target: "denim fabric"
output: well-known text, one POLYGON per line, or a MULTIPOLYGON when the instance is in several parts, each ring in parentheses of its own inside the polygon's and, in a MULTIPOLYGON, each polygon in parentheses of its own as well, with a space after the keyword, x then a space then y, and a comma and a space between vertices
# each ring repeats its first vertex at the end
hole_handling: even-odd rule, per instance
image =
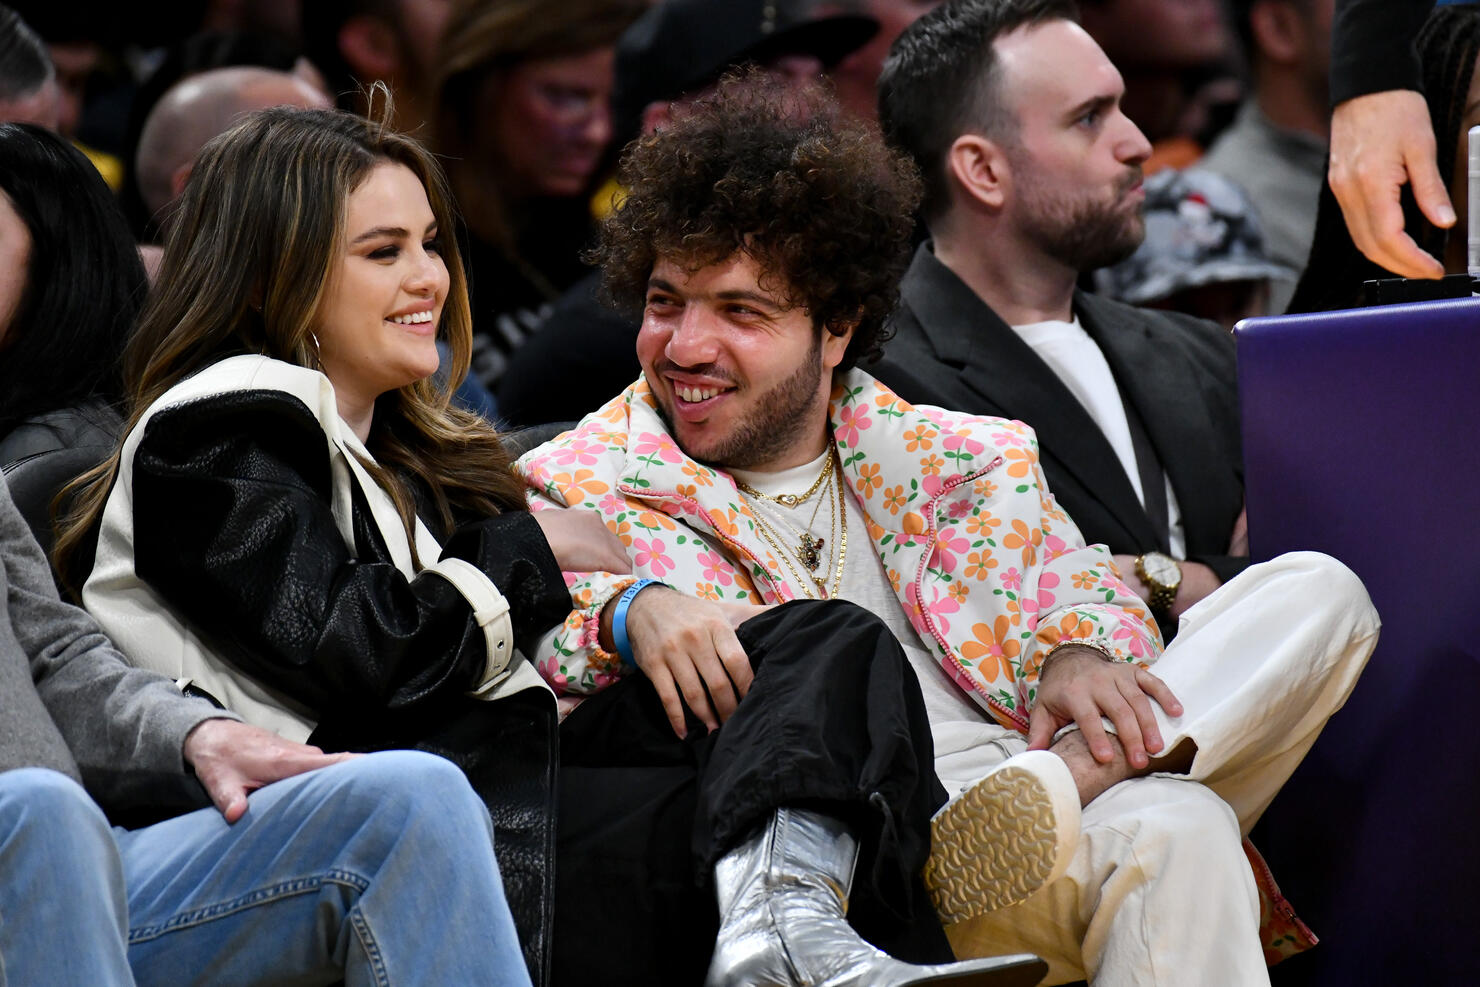
POLYGON ((0 776, 0 984, 300 984, 395 985, 432 984, 529 985, 493 855, 488 814, 454 764, 417 752, 383 752, 273 784, 251 795, 247 815, 231 826, 212 808, 137 830, 109 829, 83 789, 57 773, 27 768, 0 776), (127 931, 127 965, 121 963, 124 927, 127 931))
POLYGON ((105 816, 77 782, 55 770, 23 767, 0 774, 0 964, 0 984, 118 985, 132 983, 126 952, 126 899, 122 867, 105 816))

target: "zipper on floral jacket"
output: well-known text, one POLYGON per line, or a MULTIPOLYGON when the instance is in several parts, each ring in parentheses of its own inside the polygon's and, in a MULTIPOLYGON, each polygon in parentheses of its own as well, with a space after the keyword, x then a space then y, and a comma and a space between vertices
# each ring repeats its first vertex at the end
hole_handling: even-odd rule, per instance
POLYGON ((995 697, 986 694, 960 664, 960 658, 950 645, 925 605, 923 595, 925 579, 930 560, 936 553, 938 526, 936 506, 939 501, 965 483, 972 482, 1003 465, 1006 459, 999 455, 987 465, 970 474, 959 474, 946 482, 942 487, 926 504, 927 527, 924 533, 930 547, 922 556, 914 580, 915 601, 922 622, 955 670, 953 677, 959 682, 966 681, 984 699, 1000 720, 1025 733, 1028 728, 1028 721, 1021 713, 1008 707, 995 697))

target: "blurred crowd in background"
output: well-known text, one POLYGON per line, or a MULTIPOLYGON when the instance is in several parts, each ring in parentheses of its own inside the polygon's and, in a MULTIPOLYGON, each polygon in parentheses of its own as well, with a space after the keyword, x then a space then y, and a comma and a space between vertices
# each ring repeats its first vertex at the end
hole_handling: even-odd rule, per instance
MULTIPOLYGON (((727 69, 749 61, 802 85, 824 74, 850 114, 874 118, 876 79, 893 38, 936 3, 928 0, 569 0, 173 0, 147 4, 21 0, 13 8, 43 43, 55 73, 28 100, 0 99, 0 119, 29 119, 55 129, 83 149, 119 196, 150 266, 198 147, 246 110, 281 104, 363 109, 376 81, 384 82, 395 100, 395 125, 427 143, 443 159, 460 212, 477 344, 463 402, 512 426, 575 419, 635 377, 631 327, 601 306, 582 254, 593 224, 620 194, 612 178, 620 148, 673 113, 673 100, 701 92, 727 69)), ((1310 255, 1325 183, 1332 0, 1083 0, 1082 23, 1124 75, 1124 110, 1147 136, 1147 239, 1131 259, 1085 276, 1083 287, 1138 305, 1176 309, 1232 325, 1241 317, 1286 311, 1310 255)), ((1452 143, 1468 120, 1477 29, 1473 7, 1441 8, 1418 44, 1427 72, 1444 78, 1429 95, 1446 168, 1465 154, 1452 143)), ((1297 309, 1349 305, 1358 263, 1337 217, 1320 253, 1328 275, 1299 293, 1297 309)), ((1464 270, 1462 236, 1434 249, 1453 270, 1464 270)), ((1463 216, 1462 166, 1452 188, 1463 216)))

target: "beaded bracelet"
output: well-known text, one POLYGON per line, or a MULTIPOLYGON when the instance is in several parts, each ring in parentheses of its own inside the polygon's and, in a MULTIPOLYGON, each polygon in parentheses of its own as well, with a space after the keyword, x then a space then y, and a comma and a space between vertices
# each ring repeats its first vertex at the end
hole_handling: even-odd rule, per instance
POLYGON ((612 635, 616 650, 623 664, 635 670, 637 666, 627 631, 626 624, 627 613, 632 601, 640 591, 652 585, 668 586, 658 579, 646 578, 641 579, 627 587, 618 599, 612 618, 612 635))

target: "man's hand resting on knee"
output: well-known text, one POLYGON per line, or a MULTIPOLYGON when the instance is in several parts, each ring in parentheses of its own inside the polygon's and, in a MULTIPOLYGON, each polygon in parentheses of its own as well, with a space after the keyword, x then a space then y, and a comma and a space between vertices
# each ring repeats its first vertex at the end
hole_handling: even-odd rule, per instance
POLYGON ((326 754, 317 747, 292 742, 260 727, 225 718, 204 720, 192 729, 184 742, 183 755, 228 823, 235 823, 247 810, 247 794, 270 783, 359 756, 352 753, 326 754))
MULTIPOLYGON (((712 602, 692 597, 663 586, 650 586, 632 599, 627 614, 627 631, 636 663, 655 688, 677 736, 686 736, 684 704, 712 731, 728 719, 750 687, 753 675, 749 660, 735 633, 740 624, 770 608, 763 605, 712 602)), ((602 647, 608 647, 613 607, 610 603, 602 613, 602 647)))
POLYGON ((1049 749, 1055 731, 1072 722, 1077 723, 1095 761, 1108 765, 1117 755, 1100 719, 1109 718, 1132 769, 1147 768, 1150 755, 1158 754, 1165 748, 1150 705, 1153 698, 1168 715, 1180 716, 1183 708, 1166 684, 1150 672, 1130 663, 1108 661, 1096 649, 1068 644, 1052 655, 1041 672, 1035 704, 1029 716, 1029 749, 1049 749))

